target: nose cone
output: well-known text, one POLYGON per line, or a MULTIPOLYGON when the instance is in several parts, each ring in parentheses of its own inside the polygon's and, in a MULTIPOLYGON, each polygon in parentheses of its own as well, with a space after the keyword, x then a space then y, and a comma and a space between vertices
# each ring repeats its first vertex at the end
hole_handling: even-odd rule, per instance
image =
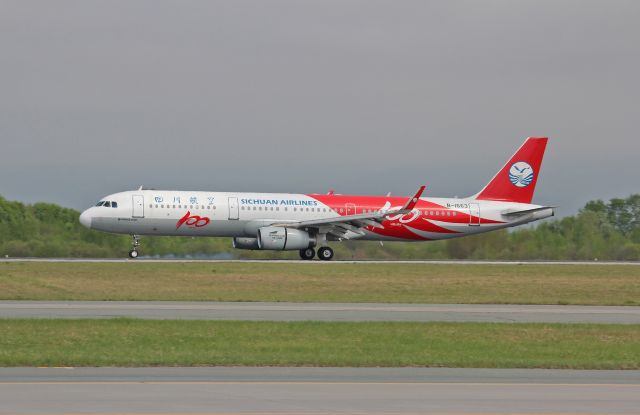
POLYGON ((79 218, 79 222, 84 226, 88 228, 91 228, 91 213, 88 211, 91 209, 88 209, 81 213, 81 214, 79 218))

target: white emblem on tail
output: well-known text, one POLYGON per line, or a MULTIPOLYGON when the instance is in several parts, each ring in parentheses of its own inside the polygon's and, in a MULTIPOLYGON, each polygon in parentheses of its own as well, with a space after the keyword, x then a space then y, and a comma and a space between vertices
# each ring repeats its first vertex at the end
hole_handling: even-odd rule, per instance
POLYGON ((510 168, 509 173, 509 179, 512 184, 518 187, 525 187, 529 185, 533 181, 534 177, 534 171, 528 163, 523 161, 515 162, 510 168))

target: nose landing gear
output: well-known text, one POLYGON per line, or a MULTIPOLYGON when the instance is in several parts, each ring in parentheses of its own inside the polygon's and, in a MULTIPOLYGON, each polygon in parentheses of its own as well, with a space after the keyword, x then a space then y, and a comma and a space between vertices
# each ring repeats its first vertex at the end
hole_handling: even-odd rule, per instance
POLYGON ((138 257, 138 248, 140 245, 139 235, 132 235, 132 248, 129 252, 129 257, 133 259, 134 259, 138 257))

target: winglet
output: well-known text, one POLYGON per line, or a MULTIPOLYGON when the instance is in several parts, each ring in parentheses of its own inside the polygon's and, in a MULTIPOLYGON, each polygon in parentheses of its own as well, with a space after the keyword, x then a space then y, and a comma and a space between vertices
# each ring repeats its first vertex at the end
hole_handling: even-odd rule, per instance
POLYGON ((422 185, 418 190, 414 196, 407 201, 400 211, 410 211, 415 207, 421 196, 426 187, 425 185, 422 185))

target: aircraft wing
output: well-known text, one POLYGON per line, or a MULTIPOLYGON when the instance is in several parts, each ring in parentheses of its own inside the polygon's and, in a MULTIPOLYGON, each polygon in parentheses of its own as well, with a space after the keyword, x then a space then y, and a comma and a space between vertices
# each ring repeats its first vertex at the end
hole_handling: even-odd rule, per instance
POLYGON ((381 210, 362 214, 358 214, 311 220, 293 222, 275 223, 270 226, 275 226, 299 228, 316 228, 344 239, 350 239, 350 233, 354 233, 358 236, 362 236, 366 233, 361 229, 370 226, 381 229, 384 229, 382 222, 390 216, 409 213, 415 206, 426 186, 421 186, 414 196, 408 199, 404 206, 399 209, 393 209, 381 210))

